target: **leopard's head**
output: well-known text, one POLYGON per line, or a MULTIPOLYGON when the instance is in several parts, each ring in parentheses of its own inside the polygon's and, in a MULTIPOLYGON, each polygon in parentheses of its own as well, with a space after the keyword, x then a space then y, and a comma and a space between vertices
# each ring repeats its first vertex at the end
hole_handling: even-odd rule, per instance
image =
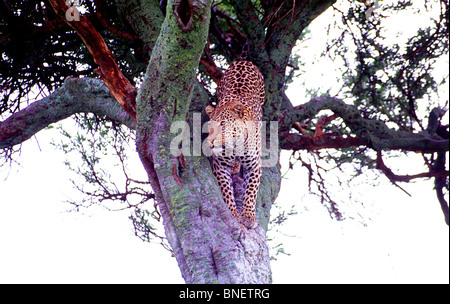
POLYGON ((226 156, 229 152, 235 154, 241 152, 243 153, 244 146, 248 136, 248 127, 245 122, 252 120, 249 109, 239 101, 232 101, 220 107, 213 108, 212 106, 207 106, 205 110, 210 119, 208 123, 208 130, 209 134, 207 140, 213 154, 217 155, 221 154, 226 156))

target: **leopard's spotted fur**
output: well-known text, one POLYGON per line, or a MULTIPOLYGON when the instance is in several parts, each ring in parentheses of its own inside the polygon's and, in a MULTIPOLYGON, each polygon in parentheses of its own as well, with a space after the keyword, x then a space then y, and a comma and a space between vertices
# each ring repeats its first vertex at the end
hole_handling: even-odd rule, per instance
POLYGON ((262 107, 265 97, 264 79, 257 67, 249 61, 241 60, 232 64, 226 71, 221 80, 217 90, 218 103, 216 107, 208 106, 205 110, 210 119, 208 141, 211 147, 213 155, 213 171, 218 181, 224 199, 232 214, 244 225, 249 228, 255 228, 258 224, 255 213, 255 205, 261 177, 261 131, 262 107), (233 192, 232 175, 238 165, 242 166, 245 190, 243 206, 240 214, 236 207, 233 192))

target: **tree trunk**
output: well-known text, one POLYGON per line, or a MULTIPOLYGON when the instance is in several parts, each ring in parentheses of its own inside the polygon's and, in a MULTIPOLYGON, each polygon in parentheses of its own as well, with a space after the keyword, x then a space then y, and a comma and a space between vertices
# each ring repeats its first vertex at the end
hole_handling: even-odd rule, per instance
POLYGON ((166 16, 137 98, 137 149, 148 174, 160 208, 167 238, 172 247, 183 277, 187 283, 271 283, 270 259, 265 235, 270 207, 279 190, 280 173, 277 168, 265 169, 258 201, 258 214, 262 225, 252 230, 243 229, 231 214, 223 201, 221 193, 206 156, 196 156, 184 155, 184 168, 179 172, 179 158, 174 156, 170 148, 172 141, 177 134, 171 133, 171 124, 176 121, 186 121, 191 119, 190 107, 199 109, 199 103, 204 108, 208 103, 204 95, 194 93, 196 81, 196 70, 206 41, 209 24, 211 1, 169 1, 167 5, 166 16))

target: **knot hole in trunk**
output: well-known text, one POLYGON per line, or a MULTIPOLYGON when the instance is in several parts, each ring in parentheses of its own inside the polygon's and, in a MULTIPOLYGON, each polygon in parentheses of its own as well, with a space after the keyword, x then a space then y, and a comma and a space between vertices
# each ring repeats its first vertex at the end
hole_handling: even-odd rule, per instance
POLYGON ((191 29, 192 21, 193 9, 193 5, 188 1, 190 0, 179 0, 181 1, 175 3, 174 6, 174 12, 180 26, 183 32, 187 32, 191 29))

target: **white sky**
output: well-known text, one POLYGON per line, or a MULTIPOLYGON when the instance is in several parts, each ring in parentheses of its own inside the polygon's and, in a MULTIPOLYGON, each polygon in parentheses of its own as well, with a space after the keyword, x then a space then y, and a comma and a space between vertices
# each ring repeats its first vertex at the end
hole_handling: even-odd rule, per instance
MULTIPOLYGON (((39 146, 34 138, 23 144, 20 168, 15 164, 12 170, 0 169, 0 283, 183 283, 176 261, 160 245, 144 243, 134 236, 127 212, 109 212, 100 207, 93 207, 78 213, 66 213, 69 206, 62 201, 79 196, 69 180, 73 176, 63 164, 66 156, 49 144, 51 138, 58 136, 58 130, 45 130, 37 135, 39 146)), ((298 165, 295 170, 288 173, 283 181, 278 204, 287 209, 294 204, 298 213, 276 231, 269 232, 272 247, 281 242, 290 256, 280 255, 272 264, 274 283, 449 283, 449 229, 445 222, 430 181, 402 185, 413 197, 409 197, 381 177, 377 187, 355 186, 353 197, 364 203, 364 209, 360 203, 349 204, 346 208, 355 214, 359 212, 366 225, 361 224, 359 219, 340 222, 331 220, 325 208, 307 193, 307 173, 298 165)), ((395 160, 396 168, 408 168, 408 173, 414 173, 415 158, 412 154, 408 159, 395 160)), ((302 95, 294 83, 288 93, 291 99, 302 95)), ((318 74, 315 79, 323 82, 334 81, 318 74)), ((287 159, 283 156, 282 171, 287 169, 287 159)), ((377 174, 369 172, 365 178, 370 179, 377 174)), ((327 16, 321 16, 322 20, 326 20, 327 16)), ((342 189, 342 193, 347 193, 347 189, 342 189)))
MULTIPOLYGON (((134 236, 127 212, 111 212, 99 207, 92 207, 79 213, 66 213, 70 207, 62 201, 78 196, 69 180, 72 175, 63 165, 64 155, 45 142, 47 135, 57 130, 49 130, 38 136, 41 151, 34 140, 24 143, 22 155, 22 167, 17 172, 17 166, 10 173, 7 181, 0 181, 0 283, 183 283, 175 259, 159 245, 144 243, 134 236)), ((307 194, 307 176, 299 166, 293 174, 288 174, 283 181, 278 203, 287 209, 294 204, 299 215, 292 216, 280 229, 269 233, 272 247, 283 241, 285 250, 292 256, 279 255, 278 260, 272 262, 274 283, 449 283, 449 233, 430 183, 418 183, 403 186, 414 196, 410 198, 401 191, 389 185, 356 188, 356 196, 365 203, 365 209, 357 205, 348 207, 362 213, 366 226, 355 220, 350 219, 342 222, 331 220, 325 208, 307 194)), ((284 171, 287 167, 286 157, 282 164, 284 171)))

